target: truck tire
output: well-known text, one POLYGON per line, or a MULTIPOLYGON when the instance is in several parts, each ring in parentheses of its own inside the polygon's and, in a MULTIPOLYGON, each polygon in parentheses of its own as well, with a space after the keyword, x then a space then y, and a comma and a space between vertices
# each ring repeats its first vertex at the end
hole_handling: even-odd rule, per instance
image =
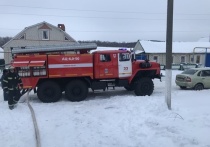
POLYGON ((45 82, 40 85, 39 86, 37 90, 37 94, 39 99, 43 102, 45 103, 56 102, 60 99, 62 94, 61 91, 60 86, 56 83, 52 81, 47 81, 45 82))
POLYGON ((69 82, 66 86, 65 90, 65 94, 67 99, 73 102, 76 102, 81 101, 86 99, 88 92, 88 88, 87 84, 83 81, 79 80, 73 80, 69 82))
POLYGON ((147 78, 142 78, 138 80, 135 87, 134 92, 137 96, 144 96, 146 95, 150 96, 153 92, 154 88, 154 84, 152 80, 152 79, 145 77, 147 78))

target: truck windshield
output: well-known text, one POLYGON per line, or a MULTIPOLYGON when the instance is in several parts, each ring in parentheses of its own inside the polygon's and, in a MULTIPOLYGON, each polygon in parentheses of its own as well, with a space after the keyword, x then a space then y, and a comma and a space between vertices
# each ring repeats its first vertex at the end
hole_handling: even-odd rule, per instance
POLYGON ((119 61, 129 61, 130 59, 130 54, 128 53, 120 53, 119 56, 119 61))

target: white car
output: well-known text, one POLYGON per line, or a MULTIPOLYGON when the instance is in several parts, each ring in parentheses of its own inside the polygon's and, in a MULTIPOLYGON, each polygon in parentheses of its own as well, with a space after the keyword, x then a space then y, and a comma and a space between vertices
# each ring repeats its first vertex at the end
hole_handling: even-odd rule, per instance
POLYGON ((178 74, 176 75, 176 79, 175 81, 176 83, 181 89, 192 88, 196 90, 201 90, 205 88, 210 88, 210 68, 193 68, 189 69, 185 71, 180 74, 178 74))

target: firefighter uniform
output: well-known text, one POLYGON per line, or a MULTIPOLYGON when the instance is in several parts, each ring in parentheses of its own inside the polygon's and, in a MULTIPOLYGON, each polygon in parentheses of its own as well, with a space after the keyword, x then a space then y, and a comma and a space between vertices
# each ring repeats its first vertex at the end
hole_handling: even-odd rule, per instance
POLYGON ((8 101, 8 95, 5 91, 3 87, 4 87, 3 83, 4 84, 3 80, 6 75, 7 75, 8 71, 8 69, 4 69, 3 72, 1 79, 1 84, 3 91, 3 93, 4 101, 8 101))
POLYGON ((10 109, 13 109, 15 104, 19 101, 20 97, 20 91, 19 86, 21 87, 23 86, 22 81, 19 76, 14 70, 14 67, 10 67, 9 69, 9 73, 4 77, 3 82, 3 84, 4 88, 3 86, 4 91, 8 94, 8 104, 10 109))

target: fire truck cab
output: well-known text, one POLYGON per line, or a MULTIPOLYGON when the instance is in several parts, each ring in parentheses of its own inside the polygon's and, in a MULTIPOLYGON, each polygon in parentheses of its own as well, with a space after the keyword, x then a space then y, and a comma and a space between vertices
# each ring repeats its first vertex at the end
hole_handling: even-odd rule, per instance
MULTIPOLYGON (((23 82, 24 88, 29 90, 32 89, 37 88, 37 94, 39 99, 43 102, 56 102, 61 98, 62 92, 65 92, 65 97, 71 101, 82 101, 87 97, 89 89, 93 90, 108 90, 109 87, 123 87, 129 91, 133 91, 137 96, 141 96, 150 95, 153 93, 154 85, 152 80, 155 78, 160 78, 160 64, 155 62, 151 62, 142 60, 137 60, 133 59, 130 51, 126 50, 114 50, 98 51, 96 50, 91 53, 87 52, 83 53, 69 53, 62 51, 40 52, 33 50, 28 49, 24 52, 19 50, 13 51, 14 55, 14 58, 12 63, 16 68, 23 82)), ((81 46, 80 49, 84 49, 81 46)))

